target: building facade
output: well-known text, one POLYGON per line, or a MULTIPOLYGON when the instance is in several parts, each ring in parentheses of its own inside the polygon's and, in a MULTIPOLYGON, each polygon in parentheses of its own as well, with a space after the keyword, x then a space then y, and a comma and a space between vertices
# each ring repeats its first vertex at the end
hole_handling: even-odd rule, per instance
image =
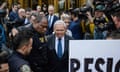
POLYGON ((47 6, 51 4, 55 6, 55 12, 58 12, 60 9, 65 10, 69 9, 70 8, 75 8, 80 7, 87 2, 85 1, 87 0, 7 0, 9 5, 9 7, 10 7, 12 3, 17 2, 19 2, 23 8, 25 8, 29 7, 33 9, 35 9, 37 5, 41 5, 41 6, 45 4, 47 5, 47 6))

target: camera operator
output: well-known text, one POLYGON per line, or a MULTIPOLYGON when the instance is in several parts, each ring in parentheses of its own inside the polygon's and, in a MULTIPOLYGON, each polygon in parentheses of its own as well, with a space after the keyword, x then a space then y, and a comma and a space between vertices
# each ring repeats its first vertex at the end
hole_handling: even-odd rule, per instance
POLYGON ((5 30, 3 23, 4 25, 3 21, 4 23, 4 19, 6 15, 6 11, 3 6, 4 6, 4 3, 0 3, 0 49, 2 45, 3 42, 5 45, 6 41, 5 30))
POLYGON ((8 67, 9 69, 7 61, 9 56, 11 55, 12 51, 13 50, 11 50, 7 47, 8 45, 7 46, 8 40, 6 32, 7 33, 6 23, 7 11, 6 5, 7 7, 7 3, 2 0, 0 2, 0 72, 8 72, 8 70, 9 72, 8 67))
POLYGON ((94 33, 94 39, 105 39, 107 34, 107 29, 105 29, 108 23, 109 22, 107 17, 105 16, 104 12, 105 8, 104 4, 98 4, 97 6, 96 4, 95 11, 94 22, 95 26, 94 33))
POLYGON ((6 59, 9 53, 8 54, 8 50, 5 46, 6 42, 6 35, 4 25, 5 27, 4 23, 4 19, 6 15, 6 10, 4 8, 6 4, 6 2, 4 2, 0 1, 0 72, 8 72, 8 64, 6 63, 6 59))
POLYGON ((92 11, 92 8, 89 6, 83 6, 80 10, 80 14, 79 15, 81 22, 80 24, 82 29, 82 33, 84 34, 84 39, 93 39, 94 25, 93 20, 91 15, 92 11))

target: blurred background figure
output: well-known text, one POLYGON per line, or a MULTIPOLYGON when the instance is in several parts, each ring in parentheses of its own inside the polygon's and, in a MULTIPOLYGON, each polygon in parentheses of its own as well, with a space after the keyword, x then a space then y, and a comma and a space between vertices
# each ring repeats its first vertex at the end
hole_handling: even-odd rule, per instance
POLYGON ((41 11, 41 6, 39 4, 36 8, 36 12, 39 16, 39 14, 42 10, 41 11))
POLYGON ((52 34, 53 30, 54 23, 58 20, 58 17, 54 15, 54 6, 53 5, 49 5, 48 9, 48 13, 49 13, 47 17, 48 21, 48 25, 47 34, 48 35, 52 34))
POLYGON ((24 25, 30 24, 30 17, 32 13, 32 9, 31 8, 27 8, 25 11, 25 18, 24 25))
POLYGON ((69 28, 70 29, 72 33, 72 37, 75 39, 79 39, 77 40, 83 39, 82 29, 81 28, 80 24, 80 20, 78 16, 78 11, 74 10, 73 9, 71 16, 72 20, 70 25, 69 28))
POLYGON ((21 8, 21 3, 19 2, 17 2, 18 10, 21 8))
POLYGON ((48 8, 46 4, 43 4, 42 6, 42 10, 44 13, 46 17, 48 14, 48 8))
POLYGON ((115 24, 116 29, 119 33, 120 31, 120 10, 118 11, 112 15, 112 18, 115 24))
POLYGON ((79 17, 81 21, 80 24, 82 29, 83 39, 87 40, 92 39, 93 39, 94 28, 94 24, 92 16, 92 10, 90 6, 85 5, 81 8, 80 9, 79 17))
POLYGON ((106 39, 109 40, 119 40, 120 38, 120 32, 116 31, 113 32, 108 35, 107 35, 106 39))
POLYGON ((6 33, 7 35, 6 21, 3 20, 5 20, 8 13, 7 10, 7 3, 4 1, 0 1, 0 72, 9 72, 9 67, 7 61, 8 58, 11 53, 10 53, 8 48, 7 47, 7 36, 6 33))
POLYGON ((105 7, 104 5, 100 4, 98 4, 95 9, 95 14, 94 18, 95 16, 94 22, 95 26, 94 33, 94 39, 105 39, 107 34, 107 30, 104 29, 106 24, 108 24, 108 20, 104 13, 105 7))
POLYGON ((41 16, 46 16, 44 12, 45 11, 42 11, 38 14, 41 16))
POLYGON ((10 22, 11 21, 16 21, 16 20, 18 17, 18 4, 17 3, 13 3, 12 6, 12 10, 9 15, 10 22))
POLYGON ((25 9, 21 8, 18 10, 18 19, 17 17, 16 22, 14 26, 15 27, 23 26, 24 25, 25 17, 25 9))
POLYGON ((67 30, 66 29, 66 34, 72 37, 72 32, 68 29, 71 22, 71 18, 68 14, 64 14, 64 12, 61 16, 61 20, 63 20, 65 22, 67 30))

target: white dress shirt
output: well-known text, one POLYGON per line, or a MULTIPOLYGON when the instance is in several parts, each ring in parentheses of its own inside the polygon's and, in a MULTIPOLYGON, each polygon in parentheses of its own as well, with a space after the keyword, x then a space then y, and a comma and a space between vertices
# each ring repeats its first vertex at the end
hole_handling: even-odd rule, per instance
POLYGON ((25 18, 25 20, 24 24, 30 23, 29 22, 28 18, 25 18))

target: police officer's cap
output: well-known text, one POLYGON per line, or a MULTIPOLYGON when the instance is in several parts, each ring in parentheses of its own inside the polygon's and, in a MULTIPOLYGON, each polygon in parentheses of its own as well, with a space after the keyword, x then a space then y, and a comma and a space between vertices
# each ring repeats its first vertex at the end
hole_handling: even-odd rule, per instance
POLYGON ((102 13, 105 9, 105 5, 101 3, 100 3, 96 5, 95 10, 96 11, 102 11, 102 13))

